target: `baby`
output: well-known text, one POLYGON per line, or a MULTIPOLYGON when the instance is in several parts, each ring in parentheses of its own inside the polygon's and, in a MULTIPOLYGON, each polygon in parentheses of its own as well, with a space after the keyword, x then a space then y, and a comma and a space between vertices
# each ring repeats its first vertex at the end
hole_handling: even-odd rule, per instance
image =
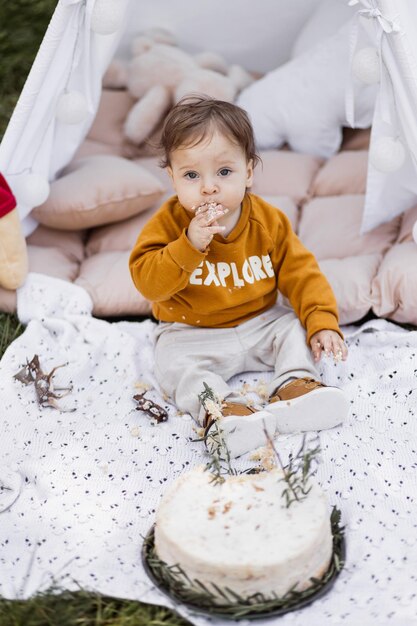
POLYGON ((222 400, 221 425, 231 456, 236 457, 265 444, 265 427, 271 438, 276 434, 330 428, 343 422, 348 412, 348 401, 341 389, 321 384, 316 366, 323 352, 338 360, 347 359, 347 348, 338 324, 337 306, 333 292, 312 254, 301 243, 284 213, 250 192, 254 168, 258 161, 251 124, 246 113, 236 105, 202 96, 184 98, 168 114, 162 132, 163 164, 171 177, 176 194, 166 202, 144 227, 131 253, 129 262, 132 278, 138 290, 153 303, 153 315, 159 322, 156 328, 155 371, 159 384, 181 411, 190 413, 204 427, 207 438, 216 418, 200 401, 206 383, 222 400), (268 388, 269 400, 264 409, 256 410, 228 385, 229 378, 243 371, 274 371, 268 388), (292 308, 277 304, 278 292, 286 297, 292 308))

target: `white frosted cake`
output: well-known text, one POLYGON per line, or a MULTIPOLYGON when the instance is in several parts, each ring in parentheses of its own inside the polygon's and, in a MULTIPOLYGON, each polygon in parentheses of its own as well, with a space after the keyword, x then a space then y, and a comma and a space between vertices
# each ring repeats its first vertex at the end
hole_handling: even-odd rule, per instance
POLYGON ((329 509, 325 493, 311 480, 311 490, 304 500, 293 502, 287 509, 285 497, 280 496, 286 485, 280 478, 283 474, 278 470, 227 477, 223 485, 210 482, 212 475, 201 467, 184 474, 172 484, 165 494, 157 512, 155 531, 155 549, 158 557, 169 565, 179 564, 191 580, 196 579, 206 585, 213 583, 222 588, 228 587, 243 597, 260 592, 266 597, 276 595, 280 597, 295 585, 298 591, 311 586, 310 577, 321 578, 328 568, 332 553, 332 538, 329 509))

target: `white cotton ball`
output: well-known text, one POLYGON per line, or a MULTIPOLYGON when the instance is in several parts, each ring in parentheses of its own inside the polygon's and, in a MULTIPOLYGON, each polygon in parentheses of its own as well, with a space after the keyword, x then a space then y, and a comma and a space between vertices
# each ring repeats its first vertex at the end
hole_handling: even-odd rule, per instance
POLYGON ((93 10, 91 20, 91 28, 95 33, 103 35, 113 34, 119 29, 122 24, 123 18, 123 3, 120 3, 119 0, 96 0, 93 10))
POLYGON ((415 242, 417 243, 417 220, 414 224, 412 231, 412 235, 415 242))
POLYGON ((17 204, 29 207, 35 207, 41 205, 48 198, 50 191, 50 186, 48 181, 40 175, 31 173, 20 176, 13 181, 13 192, 16 198, 17 204))
POLYGON ((56 118, 61 122, 68 124, 77 124, 87 118, 87 105, 86 100, 83 94, 75 90, 73 91, 65 92, 59 98, 56 109, 56 118))
POLYGON ((352 73, 355 78, 366 84, 377 84, 380 80, 380 58, 377 49, 372 47, 366 47, 359 50, 354 56, 352 62, 352 73))
POLYGON ((383 173, 387 173, 395 171, 401 168, 405 160, 405 148, 401 141, 392 137, 382 137, 371 143, 371 147, 369 155, 369 159, 374 168, 383 173))

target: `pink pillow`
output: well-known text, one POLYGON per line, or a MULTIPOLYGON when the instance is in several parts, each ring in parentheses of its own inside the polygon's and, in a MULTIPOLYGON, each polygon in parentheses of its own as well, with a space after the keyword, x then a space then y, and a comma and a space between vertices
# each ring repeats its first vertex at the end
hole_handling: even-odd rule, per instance
MULTIPOLYGON (((32 235, 27 239, 28 245, 27 244, 29 271, 47 275, 71 282, 75 280, 79 272, 79 261, 77 258, 79 250, 77 250, 77 254, 73 254, 70 249, 74 251, 77 247, 74 241, 61 250, 61 245, 63 238, 58 238, 53 245, 45 246, 46 239, 41 243, 44 233, 38 234, 37 238, 32 235), (37 241, 37 246, 32 242, 37 241)), ((0 311, 11 313, 15 312, 17 303, 16 295, 16 291, 0 288, 0 311)))
POLYGON ((127 142, 123 129, 124 123, 128 113, 137 100, 131 96, 127 90, 115 90, 103 89, 97 113, 93 123, 88 133, 88 139, 98 142, 115 146, 121 146, 127 142))
POLYGON ((272 196, 264 195, 263 198, 266 202, 281 210, 289 219, 291 223, 293 229, 296 233, 298 226, 298 208, 295 202, 292 198, 284 196, 272 196))
POLYGON ((89 257, 102 252, 121 251, 131 251, 139 234, 149 219, 154 214, 158 207, 154 207, 135 216, 117 223, 95 228, 91 232, 86 245, 86 256, 89 257))
POLYGON ((320 268, 332 287, 336 297, 339 312, 340 324, 348 324, 358 320, 368 313, 372 306, 371 291, 371 287, 372 281, 376 274, 383 255, 376 254, 363 255, 347 257, 342 259, 323 259, 320 263, 320 268))
POLYGON ((402 215, 400 230, 397 239, 397 243, 408 241, 414 241, 413 237, 412 232, 414 225, 417 220, 417 206, 415 206, 406 211, 402 215))
POLYGON ((153 206, 160 201, 165 188, 152 174, 136 164, 120 157, 105 155, 98 155, 74 161, 62 172, 62 176, 51 184, 51 192, 46 202, 33 210, 32 214, 41 224, 63 230, 78 230, 119 221, 141 212, 153 206))
POLYGON ((262 163, 258 164, 255 169, 254 181, 252 189, 253 193, 261 195, 278 196, 288 196, 292 198, 296 204, 299 204, 307 198, 310 186, 320 167, 323 161, 317 157, 283 150, 261 151, 262 163))
POLYGON ((399 230, 400 216, 362 235, 359 234, 362 218, 364 199, 364 195, 344 195, 342 196, 318 197, 314 198, 303 207, 299 224, 299 236, 303 243, 318 259, 339 258, 368 254, 386 252, 396 239, 399 230))
POLYGON ((373 310, 377 316, 385 317, 400 322, 417 324, 417 245, 413 240, 394 245, 385 255, 378 272, 372 283, 372 298, 374 302, 373 310))
POLYGON ((175 193, 170 176, 165 168, 160 167, 159 163, 160 159, 156 156, 144 156, 134 159, 135 163, 144 168, 151 173, 158 179, 165 189, 164 199, 171 196, 175 193))
POLYGON ((79 275, 75 282, 86 289, 94 302, 93 315, 104 316, 147 315, 151 313, 151 304, 138 291, 133 284, 129 270, 128 260, 130 255, 130 251, 119 252, 113 251, 94 255, 84 260, 81 266, 79 275))
POLYGON ((11 290, 0 287, 0 311, 7 313, 12 313, 16 312, 17 302, 16 290, 11 290))
POLYGON ((366 181, 368 161, 368 151, 356 150, 358 151, 347 151, 341 152, 329 159, 319 171, 312 184, 311 191, 311 196, 333 196, 347 194, 364 194, 366 190, 366 181))
POLYGON ((43 274, 72 282, 78 276, 79 270, 79 262, 62 250, 55 247, 47 247, 28 245, 29 267, 29 271, 43 274))
POLYGON ((84 248, 84 244, 86 237, 86 231, 65 231, 49 228, 40 224, 36 229, 26 240, 29 245, 40 247, 55 247, 64 252, 68 259, 74 260, 80 263, 83 259, 85 255, 84 248))
POLYGON ((87 157, 105 154, 109 155, 122 156, 127 156, 123 154, 123 149, 119 146, 103 143, 86 138, 80 146, 75 154, 74 153, 73 161, 75 161, 85 157, 87 157))

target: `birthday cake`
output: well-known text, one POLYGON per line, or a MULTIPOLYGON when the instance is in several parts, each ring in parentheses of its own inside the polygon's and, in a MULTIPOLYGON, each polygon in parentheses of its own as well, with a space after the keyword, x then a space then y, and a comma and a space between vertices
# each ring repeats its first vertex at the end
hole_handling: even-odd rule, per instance
POLYGON ((244 599, 261 592, 264 597, 282 597, 292 588, 302 591, 312 585, 311 578, 321 578, 327 571, 332 555, 332 537, 329 507, 325 494, 313 480, 309 484, 310 489, 305 497, 288 506, 282 494, 285 487, 280 469, 250 474, 229 475, 221 484, 215 484, 209 471, 200 467, 182 475, 172 484, 163 497, 157 512, 155 531, 155 548, 158 558, 169 565, 179 565, 191 581, 197 580, 216 594, 216 587, 230 589, 244 599))

